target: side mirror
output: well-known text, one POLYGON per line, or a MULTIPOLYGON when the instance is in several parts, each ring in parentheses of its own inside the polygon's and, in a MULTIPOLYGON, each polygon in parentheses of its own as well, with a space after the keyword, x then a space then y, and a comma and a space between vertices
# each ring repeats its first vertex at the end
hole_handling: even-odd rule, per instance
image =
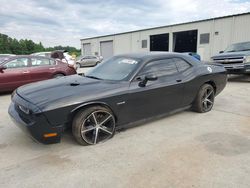
POLYGON ((159 78, 155 75, 149 75, 144 78, 149 81, 154 81, 158 79, 159 78))
POLYGON ((145 78, 141 81, 140 81, 138 85, 141 87, 145 87, 148 81, 155 81, 159 78, 155 75, 149 75, 145 76, 145 78))
POLYGON ((224 53, 224 51, 220 51, 219 53, 224 53))
POLYGON ((0 71, 2 71, 6 69, 7 69, 7 67, 3 65, 0 65, 0 71))

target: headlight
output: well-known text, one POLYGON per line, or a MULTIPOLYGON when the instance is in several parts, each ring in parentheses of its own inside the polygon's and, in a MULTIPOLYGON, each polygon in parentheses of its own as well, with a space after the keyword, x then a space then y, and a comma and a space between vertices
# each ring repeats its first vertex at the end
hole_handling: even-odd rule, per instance
POLYGON ((27 114, 30 114, 30 110, 27 108, 20 105, 18 105, 18 108, 22 111, 27 114))
POLYGON ((11 100, 13 98, 16 92, 16 90, 14 90, 11 95, 11 100))
POLYGON ((250 63, 250 56, 245 56, 244 61, 244 63, 250 63))

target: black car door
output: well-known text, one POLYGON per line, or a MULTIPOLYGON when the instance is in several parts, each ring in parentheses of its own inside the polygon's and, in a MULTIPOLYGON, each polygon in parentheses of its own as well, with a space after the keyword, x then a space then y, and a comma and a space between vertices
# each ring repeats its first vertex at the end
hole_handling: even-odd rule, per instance
POLYGON ((188 62, 185 60, 181 58, 174 58, 177 68, 180 73, 180 75, 182 82, 185 95, 185 97, 183 97, 182 104, 183 106, 187 106, 191 104, 196 96, 199 89, 200 85, 199 83, 196 83, 196 74, 194 74, 195 70, 193 66, 188 62))
POLYGON ((135 78, 130 85, 127 103, 128 110, 127 113, 128 118, 130 121, 134 121, 166 113, 174 110, 182 106, 181 102, 183 98, 183 87, 181 77, 177 69, 174 59, 163 59, 161 60, 153 61, 146 64, 135 78), (153 81, 148 81, 145 87, 139 86, 139 82, 146 76, 150 76, 153 75, 157 77, 157 80, 153 81))

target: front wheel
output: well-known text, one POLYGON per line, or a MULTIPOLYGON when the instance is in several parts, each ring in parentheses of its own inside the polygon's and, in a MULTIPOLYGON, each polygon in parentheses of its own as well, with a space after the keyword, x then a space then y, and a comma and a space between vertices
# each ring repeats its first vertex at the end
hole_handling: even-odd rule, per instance
POLYGON ((110 110, 106 108, 99 106, 95 106, 78 112, 75 117, 73 121, 72 127, 72 131, 73 135, 78 143, 82 145, 94 145, 98 143, 106 141, 111 138, 114 135, 115 131, 115 120, 114 116, 110 110))
POLYGON ((213 86, 212 86, 209 84, 204 84, 200 89, 196 98, 193 105, 193 110, 200 113, 204 113, 210 111, 212 108, 214 103, 215 93, 213 86))

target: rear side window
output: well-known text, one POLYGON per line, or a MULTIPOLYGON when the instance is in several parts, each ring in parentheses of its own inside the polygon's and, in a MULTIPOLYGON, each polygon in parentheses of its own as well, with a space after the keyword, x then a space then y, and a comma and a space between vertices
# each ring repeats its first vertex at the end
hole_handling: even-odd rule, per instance
POLYGON ((47 66, 55 64, 54 63, 54 61, 46 58, 31 58, 31 64, 33 67, 36 66, 47 66))
POLYGON ((9 68, 19 68, 28 67, 29 65, 29 59, 27 58, 19 58, 12 60, 5 64, 6 67, 9 68))
POLYGON ((153 61, 149 63, 144 67, 139 75, 142 76, 147 76, 145 75, 153 74, 157 76, 158 77, 170 75, 176 74, 178 72, 174 59, 163 59, 165 60, 161 60, 153 61))
POLYGON ((191 65, 182 59, 178 58, 175 58, 176 65, 178 69, 179 72, 182 72, 190 68, 191 66, 191 65))

